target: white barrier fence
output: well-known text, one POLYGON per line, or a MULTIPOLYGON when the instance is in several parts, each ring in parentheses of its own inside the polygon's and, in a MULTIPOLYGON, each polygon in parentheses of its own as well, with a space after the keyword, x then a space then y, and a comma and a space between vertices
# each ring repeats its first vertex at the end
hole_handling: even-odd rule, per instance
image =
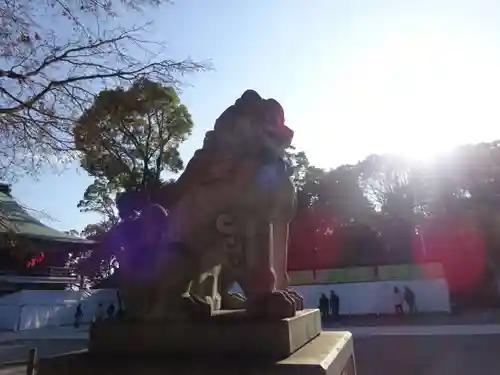
POLYGON ((408 287, 415 293, 417 307, 420 312, 450 312, 451 310, 448 286, 444 279, 433 279, 427 280, 384 281, 355 283, 335 284, 324 284, 301 286, 294 287, 304 298, 305 306, 309 308, 317 308, 319 304, 319 299, 323 292, 328 298, 332 289, 340 298, 340 314, 347 315, 382 314, 390 314, 395 312, 393 297, 394 287, 398 287, 401 293, 404 293, 404 286, 408 287))
MULTIPOLYGON (((89 291, 44 291, 26 290, 6 296, 0 299, 0 329, 9 330, 23 330, 40 328, 46 326, 59 326, 70 325, 74 323, 76 308, 81 303, 83 316, 80 321, 83 324, 91 322, 97 314, 99 304, 103 305, 101 309, 105 311, 112 303, 117 311, 119 306, 116 289, 102 289, 89 291)), ((388 281, 353 283, 304 285, 293 287, 304 297, 305 307, 317 309, 322 292, 328 297, 332 289, 340 297, 340 313, 347 315, 380 314, 394 313, 393 289, 396 285, 403 293, 403 289, 406 285, 415 292, 417 307, 420 312, 451 312, 448 286, 444 279, 424 280, 388 281)), ((233 290, 238 291, 239 287, 235 286, 233 290)))
POLYGON ((89 323, 93 320, 97 313, 99 308, 99 304, 103 304, 101 309, 105 312, 109 305, 113 304, 116 312, 119 307, 116 290, 112 289, 101 289, 103 290, 83 291, 42 291, 26 290, 6 296, 0 299, 0 329, 11 330, 21 330, 34 329, 49 326, 58 326, 73 325, 75 318, 75 314, 78 304, 81 304, 83 314, 80 320, 81 324, 89 323))
MULTIPOLYGON (((301 285, 292 287, 304 297, 305 308, 318 308, 319 304, 319 299, 323 292, 329 298, 331 289, 339 296, 340 302, 339 314, 346 315, 389 314, 395 313, 393 298, 394 287, 398 287, 401 293, 404 293, 404 286, 408 287, 415 293, 417 307, 419 312, 450 312, 451 310, 448 286, 445 279, 437 279, 421 280, 385 281, 351 283, 329 284, 301 285)), ((239 292, 242 291, 237 284, 231 290, 239 292)))

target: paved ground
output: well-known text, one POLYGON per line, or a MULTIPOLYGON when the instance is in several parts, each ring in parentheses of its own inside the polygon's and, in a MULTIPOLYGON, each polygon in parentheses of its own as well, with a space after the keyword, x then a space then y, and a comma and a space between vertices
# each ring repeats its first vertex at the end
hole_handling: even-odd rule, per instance
POLYGON ((87 340, 71 340, 73 339, 66 340, 61 339, 57 340, 45 340, 27 341, 0 345, 0 363, 17 362, 24 361, 28 358, 28 354, 31 348, 36 347, 37 351, 39 357, 48 357, 60 354, 74 351, 84 349, 87 347, 87 340))
MULTIPOLYGON (((500 366, 500 335, 488 336, 413 336, 373 337, 355 338, 355 350, 358 375, 463 375, 480 374, 485 375, 498 373, 500 366)), ((52 355, 82 348, 87 344, 79 340, 51 340, 38 345, 41 355, 52 355)), ((0 370, 0 375, 16 375, 25 373, 25 366, 18 366, 0 370)), ((27 349, 18 348, 11 348, 11 352, 18 351, 19 355, 27 355, 27 349)))
POLYGON ((500 310, 491 310, 487 311, 478 311, 466 312, 455 315, 443 313, 430 313, 415 315, 405 315, 400 317, 392 315, 384 315, 378 316, 374 315, 354 316, 350 317, 344 316, 337 322, 330 320, 324 321, 324 326, 328 327, 349 326, 388 326, 415 325, 419 326, 423 325, 427 326, 442 325, 462 325, 485 324, 500 324, 500 310))
POLYGON ((16 367, 0 368, 0 374, 3 375, 26 375, 26 366, 14 366, 16 367))
MULTIPOLYGON (((408 325, 395 324, 376 327, 371 324, 360 324, 351 326, 354 336, 355 354, 359 375, 446 375, 497 374, 500 367, 500 325, 470 325, 471 319, 461 320, 446 321, 454 325, 439 326, 435 324, 424 325, 408 324, 410 320, 404 320, 408 325)), ((83 349, 86 347, 85 333, 68 330, 52 334, 53 339, 40 340, 33 337, 13 341, 3 340, 0 344, 0 363, 25 360, 31 347, 37 347, 40 356, 45 357, 83 349)), ((0 369, 0 375, 12 375, 25 374, 25 365, 0 369)), ((329 329, 343 329, 337 325, 329 329)), ((352 324, 352 320, 341 322, 352 324)))
POLYGON ((473 335, 477 336, 481 335, 485 336, 500 335, 500 324, 487 324, 485 325, 439 325, 417 326, 413 325, 403 326, 365 326, 335 327, 327 329, 333 331, 348 331, 352 333, 355 338, 360 338, 376 336, 462 336, 473 335))
POLYGON ((88 337, 89 326, 83 326, 77 329, 71 326, 62 326, 57 327, 53 326, 49 326, 44 328, 16 331, 8 331, 0 333, 0 345, 8 343, 29 341, 41 339, 87 339, 88 337))
POLYGON ((493 336, 441 336, 437 337, 425 336, 374 337, 358 339, 354 341, 358 375, 463 375, 480 374, 484 375, 497 374, 500 367, 500 335, 493 336))
MULTIPOLYGON (((412 336, 355 338, 355 351, 358 375, 464 375, 479 374, 484 375, 497 374, 500 367, 500 335, 492 336, 412 336)), ((52 342, 41 345, 41 354, 59 353, 72 349, 82 348, 86 343, 61 340, 52 340, 52 342)), ((19 366, 12 368, 0 369, 0 375, 16 375, 25 373, 25 366, 19 366)))
POLYGON ((40 358, 64 354, 70 352, 81 350, 87 348, 87 340, 75 339, 57 339, 53 340, 31 340, 19 341, 15 343, 5 343, 0 345, 0 364, 5 364, 0 366, 0 375, 15 375, 26 374, 26 365, 13 365, 8 363, 25 361, 31 348, 36 347, 40 358))

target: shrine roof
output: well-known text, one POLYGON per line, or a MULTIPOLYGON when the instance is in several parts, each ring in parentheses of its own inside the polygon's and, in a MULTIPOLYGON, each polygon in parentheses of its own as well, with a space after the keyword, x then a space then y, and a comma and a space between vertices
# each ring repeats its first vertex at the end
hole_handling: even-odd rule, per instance
POLYGON ((44 224, 28 213, 27 209, 23 208, 10 194, 10 190, 2 189, 6 185, 0 184, 0 234, 11 232, 19 236, 29 237, 35 239, 76 244, 92 244, 96 242, 58 231, 44 224))

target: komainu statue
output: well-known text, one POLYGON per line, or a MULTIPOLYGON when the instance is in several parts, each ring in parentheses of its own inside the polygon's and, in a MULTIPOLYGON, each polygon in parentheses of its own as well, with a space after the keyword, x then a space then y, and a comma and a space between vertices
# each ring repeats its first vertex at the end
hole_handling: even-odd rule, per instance
POLYGON ((284 113, 280 104, 273 99, 263 99, 254 91, 248 90, 217 119, 213 130, 207 132, 201 149, 197 151, 176 183, 158 191, 151 198, 152 202, 141 212, 139 221, 143 227, 141 245, 130 246, 120 257, 120 289, 127 314, 142 319, 177 319, 210 316, 212 312, 221 308, 246 308, 249 314, 265 318, 283 318, 293 316, 297 309, 302 309, 303 301, 297 293, 288 289, 287 262, 288 231, 289 223, 295 214, 296 196, 290 177, 291 172, 284 160, 285 149, 290 145, 294 132, 284 125, 284 113), (245 297, 229 293, 229 289, 236 282, 241 286, 245 297))

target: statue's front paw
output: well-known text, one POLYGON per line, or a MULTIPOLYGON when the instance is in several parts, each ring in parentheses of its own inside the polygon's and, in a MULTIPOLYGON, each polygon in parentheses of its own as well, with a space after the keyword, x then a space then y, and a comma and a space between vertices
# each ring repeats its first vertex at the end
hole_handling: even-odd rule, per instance
POLYGON ((176 298, 170 298, 162 303, 158 303, 145 315, 144 320, 155 321, 188 321, 194 319, 200 319, 210 317, 212 312, 212 304, 194 295, 184 294, 176 298))
POLYGON ((221 309, 222 301, 220 294, 216 294, 215 296, 211 297, 212 296, 207 296, 202 299, 211 307, 211 311, 217 311, 221 309))
POLYGON ((222 308, 224 309, 233 310, 240 309, 244 309, 245 307, 246 298, 242 295, 239 293, 227 293, 223 296, 222 301, 222 308))
POLYGON ((296 310, 298 311, 304 309, 304 300, 302 296, 296 291, 292 289, 287 289, 283 292, 287 293, 290 298, 294 301, 296 310))
POLYGON ((216 310, 220 310, 222 307, 222 296, 218 293, 216 293, 211 302, 212 302, 212 311, 216 310))
POLYGON ((296 313, 295 302, 285 291, 276 291, 268 295, 247 300, 247 310, 249 314, 258 317, 276 319, 281 319, 293 317, 296 313))
POLYGON ((213 307, 210 301, 206 301, 193 294, 186 294, 182 296, 183 304, 182 302, 184 312, 190 317, 196 319, 201 318, 209 318, 212 314, 213 307))

